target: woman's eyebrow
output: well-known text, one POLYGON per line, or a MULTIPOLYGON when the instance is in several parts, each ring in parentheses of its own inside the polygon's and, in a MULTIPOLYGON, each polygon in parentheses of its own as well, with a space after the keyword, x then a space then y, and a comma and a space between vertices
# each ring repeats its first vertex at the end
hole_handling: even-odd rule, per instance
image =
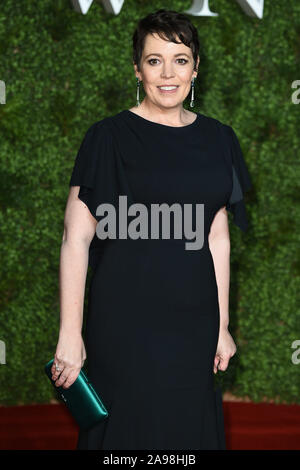
MULTIPOLYGON (((145 56, 145 59, 150 56, 154 55, 162 57, 162 54, 158 53, 150 53, 152 54, 147 54, 149 55, 145 56)), ((189 57, 189 55, 185 53, 176 53, 178 54, 174 54, 174 57, 185 55, 185 56, 189 57)))

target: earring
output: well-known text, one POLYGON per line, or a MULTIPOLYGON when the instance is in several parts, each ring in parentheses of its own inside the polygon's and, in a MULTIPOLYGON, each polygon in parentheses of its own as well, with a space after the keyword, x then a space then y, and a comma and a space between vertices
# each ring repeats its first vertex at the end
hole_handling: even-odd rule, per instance
POLYGON ((191 84, 192 82, 192 89, 191 96, 190 107, 194 107, 194 83, 195 77, 193 77, 191 84))
POLYGON ((137 83, 137 90, 136 101, 137 99, 136 104, 136 106, 139 106, 140 104, 139 98, 140 84, 140 79, 139 81, 138 77, 136 77, 137 83))

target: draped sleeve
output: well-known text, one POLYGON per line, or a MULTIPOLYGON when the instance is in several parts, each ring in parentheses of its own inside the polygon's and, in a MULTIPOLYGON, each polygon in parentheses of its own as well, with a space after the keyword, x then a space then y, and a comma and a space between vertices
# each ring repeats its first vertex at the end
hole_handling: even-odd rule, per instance
POLYGON ((80 186, 78 197, 85 203, 95 219, 99 221, 101 217, 96 214, 97 208, 102 202, 114 204, 118 193, 115 162, 113 155, 113 151, 109 129, 103 120, 95 123, 89 127, 84 136, 76 156, 74 165, 69 184, 69 186, 80 186))
MULTIPOLYGON (((97 209, 100 204, 105 203, 111 204, 118 209, 119 195, 125 195, 129 194, 123 166, 118 156, 115 144, 107 118, 104 119, 95 123, 88 128, 82 140, 76 156, 69 184, 69 186, 81 186, 77 197, 86 204, 93 217, 99 222, 105 215, 97 215, 97 209)), ((93 270, 96 266, 106 241, 99 238, 96 233, 90 245, 89 254, 89 265, 93 270)))
POLYGON ((226 206, 227 211, 230 211, 233 215, 233 222, 242 230, 246 232, 248 228, 248 222, 245 201, 244 197, 246 192, 252 187, 252 183, 238 139, 232 127, 224 124, 222 126, 222 130, 227 140, 225 151, 232 173, 232 190, 230 196, 227 201, 226 206))

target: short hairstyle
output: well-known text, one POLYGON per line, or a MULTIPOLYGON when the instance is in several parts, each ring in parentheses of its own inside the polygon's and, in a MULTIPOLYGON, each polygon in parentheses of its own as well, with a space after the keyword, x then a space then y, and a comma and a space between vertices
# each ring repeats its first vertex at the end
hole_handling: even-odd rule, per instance
POLYGON ((149 34, 157 33, 162 39, 177 43, 176 36, 179 38, 182 43, 191 48, 194 61, 194 70, 196 70, 197 58, 199 51, 199 42, 197 30, 190 20, 185 14, 172 10, 159 9, 155 12, 149 14, 140 20, 134 33, 132 38, 133 48, 133 63, 137 65, 138 72, 140 69, 140 64, 146 37, 149 34))

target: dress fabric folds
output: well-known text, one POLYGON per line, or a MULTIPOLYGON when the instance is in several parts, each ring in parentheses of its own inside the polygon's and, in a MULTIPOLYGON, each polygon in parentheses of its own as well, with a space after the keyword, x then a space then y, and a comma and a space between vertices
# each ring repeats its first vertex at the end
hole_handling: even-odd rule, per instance
POLYGON ((229 135, 230 142, 230 146, 226 145, 226 135, 225 138, 225 153, 228 160, 228 153, 230 152, 231 157, 229 160, 232 167, 232 172, 233 186, 231 195, 226 205, 226 209, 233 213, 233 222, 245 232, 248 228, 248 223, 244 198, 244 194, 252 187, 252 183, 250 177, 242 152, 238 139, 233 129, 229 126, 223 124, 220 128, 222 133, 229 135))
POLYGON ((101 239, 96 232, 89 249, 89 265, 92 270, 89 292, 85 337, 88 364, 87 375, 107 408, 109 415, 106 420, 87 430, 79 429, 77 449, 110 450, 176 450, 226 449, 221 388, 216 385, 213 368, 220 326, 217 283, 212 255, 209 248, 208 237, 211 225, 218 210, 225 206, 233 215, 233 222, 245 232, 248 227, 244 194, 251 186, 250 178, 238 140, 232 128, 213 118, 197 113, 194 123, 183 127, 168 126, 147 120, 127 109, 95 123, 88 128, 77 153, 69 186, 80 186, 79 196, 100 226, 107 214, 100 204, 109 204, 115 208, 115 229, 108 226, 109 238, 101 239), (153 224, 150 216, 151 204, 165 204, 171 207, 176 203, 180 206, 182 237, 176 239, 172 213, 169 235, 160 225, 158 237, 151 238, 153 224), (140 213, 129 212, 129 207, 140 203, 147 209, 148 237, 127 237, 119 232, 122 215, 119 196, 126 196, 128 227, 140 213), (196 204, 203 204, 202 248, 186 249, 186 242, 191 242, 184 229, 185 206, 192 205, 193 227, 195 231, 196 204))

